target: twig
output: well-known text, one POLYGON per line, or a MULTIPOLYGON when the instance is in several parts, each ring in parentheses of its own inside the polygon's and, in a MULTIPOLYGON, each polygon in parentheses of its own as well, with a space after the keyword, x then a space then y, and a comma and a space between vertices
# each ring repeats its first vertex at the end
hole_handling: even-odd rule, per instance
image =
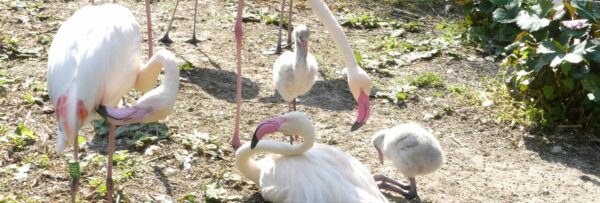
POLYGON ((562 128, 582 128, 582 125, 560 125, 557 127, 562 128))
POLYGON ((145 162, 145 163, 149 163, 156 160, 160 159, 170 156, 174 155, 172 154, 174 153, 170 153, 168 154, 167 154, 157 157, 151 159, 145 162))

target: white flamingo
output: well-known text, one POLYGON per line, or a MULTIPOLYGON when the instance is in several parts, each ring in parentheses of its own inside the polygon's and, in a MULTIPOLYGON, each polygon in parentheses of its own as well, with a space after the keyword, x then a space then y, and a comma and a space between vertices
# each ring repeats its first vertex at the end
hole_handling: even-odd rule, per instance
POLYGON ((368 169, 357 160, 337 148, 322 144, 314 144, 316 134, 313 124, 305 114, 300 112, 290 112, 281 116, 262 121, 255 131, 251 143, 245 143, 236 152, 235 167, 247 178, 260 185, 262 195, 265 200, 273 202, 388 202, 380 192, 368 169), (261 140, 266 135, 275 132, 300 135, 305 141, 297 146, 270 140, 261 140), (268 156, 258 161, 252 160, 253 155, 268 152, 268 156))
MULTIPOLYGON (((346 66, 347 70, 348 83, 352 94, 355 100, 358 104, 358 113, 355 121, 351 128, 351 132, 357 130, 366 123, 370 115, 370 109, 369 98, 372 86, 371 81, 368 75, 358 64, 345 34, 326 4, 321 0, 308 0, 309 5, 331 35, 337 47, 341 52, 343 60, 346 66)), ((237 68, 236 89, 236 107, 234 133, 229 143, 236 149, 241 145, 239 137, 239 123, 241 108, 241 64, 243 29, 242 22, 243 6, 244 0, 238 0, 237 14, 234 28, 236 43, 236 64, 237 68)))
MULTIPOLYGON (((145 8, 147 24, 147 32, 148 38, 147 42, 148 46, 148 55, 149 57, 153 56, 153 39, 151 17, 150 4, 150 0, 145 0, 145 8)), ((95 4, 95 0, 90 0, 90 3, 95 4)), ((113 3, 116 3, 116 0, 113 0, 113 3)))
MULTIPOLYGON (((49 51, 47 77, 49 95, 55 110, 58 123, 58 133, 56 149, 57 153, 62 153, 67 146, 76 143, 79 129, 94 118, 97 111, 108 118, 111 123, 108 145, 107 198, 111 202, 113 192, 112 177, 112 159, 115 143, 114 132, 116 124, 122 125, 137 122, 151 122, 164 118, 172 111, 178 89, 178 79, 179 71, 173 54, 168 51, 162 50, 158 52, 144 65, 141 61, 141 35, 138 23, 130 11, 122 6, 110 4, 99 6, 87 6, 79 10, 75 14, 62 24, 54 38, 49 51), (136 102, 131 108, 110 108, 117 105, 119 100, 133 88, 147 93, 136 102), (153 89, 162 66, 165 70, 165 78, 162 85, 153 89)), ((75 197, 78 183, 77 178, 72 184, 72 202, 75 197)), ((74 160, 78 160, 78 145, 74 144, 74 160)))
POLYGON ((310 30, 304 25, 300 25, 294 29, 293 36, 294 36, 295 46, 294 52, 286 52, 277 59, 273 66, 273 81, 276 88, 280 94, 288 103, 289 111, 296 111, 296 98, 310 91, 316 80, 318 68, 317 60, 309 53, 308 42, 310 34, 310 30))
POLYGON ((378 158, 383 165, 384 158, 391 160, 393 164, 409 181, 410 185, 406 185, 398 182, 381 174, 375 175, 374 178, 377 181, 380 188, 394 191, 399 193, 409 200, 417 197, 416 176, 429 174, 439 169, 444 162, 443 153, 440 145, 434 136, 430 132, 423 128, 419 124, 413 123, 406 123, 387 129, 382 130, 376 133, 372 141, 378 153, 378 158))

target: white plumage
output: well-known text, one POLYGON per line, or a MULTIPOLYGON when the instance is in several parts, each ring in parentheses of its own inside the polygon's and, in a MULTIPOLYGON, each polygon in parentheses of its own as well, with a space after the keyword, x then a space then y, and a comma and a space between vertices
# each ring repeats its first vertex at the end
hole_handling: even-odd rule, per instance
POLYGON ((321 144, 313 144, 315 139, 315 130, 310 120, 304 113, 296 112, 290 112, 279 117, 263 121, 256 130, 251 144, 247 143, 241 146, 236 153, 235 166, 243 175, 260 185, 262 195, 265 200, 274 202, 388 202, 380 192, 368 169, 357 160, 337 148, 321 144), (265 135, 276 131, 286 134, 296 134, 303 137, 304 143, 296 145, 292 145, 270 140, 257 141, 265 135), (261 153, 270 153, 266 157, 258 161, 251 160, 253 156, 261 153), (251 149, 252 144, 256 147, 251 149))
MULTIPOLYGON (((79 10, 65 22, 61 26, 54 38, 49 51, 47 77, 49 95, 55 110, 59 128, 56 149, 59 154, 76 140, 79 129, 94 118, 97 110, 109 108, 108 114, 103 116, 111 116, 111 130, 109 130, 109 158, 114 150, 114 135, 115 121, 124 124, 136 122, 152 122, 166 117, 173 109, 178 89, 179 70, 173 54, 164 50, 157 52, 146 64, 142 65, 141 58, 141 34, 138 23, 130 11, 124 7, 112 4, 106 4, 101 6, 87 6, 79 10), (147 93, 136 102, 131 108, 114 108, 122 97, 133 88, 147 93), (160 71, 163 66, 165 71, 165 80, 159 87, 154 88, 160 71)), ((112 160, 108 159, 107 179, 109 203, 112 196, 112 160)), ((75 144, 74 159, 78 159, 77 153, 78 149, 75 144)), ((76 192, 74 188, 72 192, 74 198, 76 192)))
POLYGON ((406 123, 387 129, 381 130, 375 134, 372 141, 379 154, 379 158, 383 163, 383 158, 390 160, 393 164, 411 183, 409 196, 416 196, 416 188, 415 177, 419 175, 425 175, 433 172, 439 169, 442 165, 444 161, 443 152, 440 145, 434 136, 430 132, 423 128, 419 124, 413 123, 406 123))
POLYGON ((316 80, 318 69, 318 64, 314 57, 308 51, 308 43, 310 32, 308 28, 304 25, 300 25, 294 29, 293 36, 295 43, 294 52, 287 51, 280 56, 273 65, 273 81, 276 88, 279 93, 288 103, 292 103, 296 98, 310 91, 316 80))

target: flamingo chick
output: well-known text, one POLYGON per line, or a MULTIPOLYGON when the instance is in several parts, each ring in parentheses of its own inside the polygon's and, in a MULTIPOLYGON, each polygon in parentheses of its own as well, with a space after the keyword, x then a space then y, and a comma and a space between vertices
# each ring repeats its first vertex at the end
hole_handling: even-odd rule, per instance
POLYGON ((295 43, 295 47, 294 52, 286 52, 277 59, 273 66, 273 81, 276 88, 279 93, 288 103, 289 111, 296 111, 296 98, 310 91, 316 80, 318 69, 318 64, 314 57, 308 51, 308 41, 310 34, 309 28, 304 25, 299 25, 293 32, 293 36, 295 43))
POLYGON ((378 153, 378 158, 383 165, 384 158, 391 160, 393 164, 403 175, 409 179, 410 185, 405 185, 385 176, 381 174, 375 175, 374 178, 378 182, 378 186, 383 189, 391 190, 399 193, 407 199, 412 199, 417 197, 417 190, 415 177, 418 175, 425 175, 433 172, 439 169, 444 161, 443 152, 439 143, 431 133, 416 123, 406 123, 387 129, 381 130, 375 134, 372 140, 374 146, 378 153))
MULTIPOLYGON (((113 186, 112 181, 112 158, 115 143, 114 136, 115 125, 134 122, 152 122, 163 118, 170 113, 173 107, 178 89, 178 79, 179 71, 173 54, 167 51, 162 50, 158 52, 144 65, 141 61, 141 43, 142 39, 139 25, 132 13, 125 7, 112 4, 106 4, 101 6, 87 6, 79 10, 75 14, 62 24, 54 38, 49 51, 47 77, 49 96, 55 110, 58 123, 58 133, 56 149, 57 153, 62 153, 66 147, 76 142, 79 129, 94 118, 97 110, 112 118, 128 118, 119 123, 115 121, 120 119, 109 120, 112 126, 109 130, 107 180, 107 200, 112 203, 113 186), (134 87, 141 92, 147 92, 133 107, 121 109, 111 108, 107 110, 104 106, 112 107, 116 106, 121 98, 134 87), (155 84, 162 67, 164 67, 166 76, 163 85, 149 91, 155 84)), ((74 203, 78 182, 75 177, 72 186, 72 200, 74 203)), ((78 145, 74 144, 74 160, 78 160, 78 145)))
POLYGON ((376 184, 367 168, 357 160, 337 148, 322 144, 314 144, 316 134, 313 124, 305 114, 300 112, 290 112, 278 117, 267 119, 261 122, 255 131, 251 143, 245 143, 236 152, 235 167, 247 178, 260 185, 262 195, 265 200, 272 202, 388 202, 378 189, 376 184), (285 143, 269 140, 262 140, 267 134, 281 132, 285 134, 296 134, 301 136, 305 142, 298 145, 290 145, 285 143), (253 160, 252 156, 265 152, 269 155, 258 161, 253 160))

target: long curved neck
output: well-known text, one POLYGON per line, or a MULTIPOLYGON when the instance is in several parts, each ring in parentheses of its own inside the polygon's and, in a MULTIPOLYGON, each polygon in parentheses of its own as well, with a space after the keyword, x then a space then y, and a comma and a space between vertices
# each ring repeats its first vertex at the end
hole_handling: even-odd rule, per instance
POLYGON ((349 44, 346 36, 343 30, 339 25, 337 21, 328 7, 323 0, 308 0, 309 5, 313 10, 318 19, 323 23, 325 28, 331 35, 337 47, 341 52, 342 57, 345 64, 349 70, 358 69, 358 64, 354 56, 352 49, 349 44))
POLYGON ((257 161, 252 159, 253 156, 262 153, 266 153, 279 154, 285 156, 289 156, 301 154, 312 148, 315 140, 315 134, 314 129, 298 133, 303 138, 304 142, 297 145, 292 145, 276 141, 268 140, 261 140, 254 149, 250 149, 250 143, 246 143, 239 148, 236 153, 235 167, 245 176, 257 184, 259 183, 261 168, 257 161))
POLYGON ((175 56, 171 53, 164 50, 160 50, 141 68, 138 74, 136 81, 135 88, 139 91, 143 92, 147 92, 152 89, 155 85, 159 74, 160 74, 161 68, 164 68, 165 74, 164 83, 160 86, 163 86, 165 90, 176 93, 178 88, 179 82, 179 71, 177 63, 175 61, 175 56))
POLYGON ((294 52, 295 54, 295 64, 294 69, 297 71, 305 71, 308 69, 307 60, 308 50, 301 46, 303 45, 298 41, 295 44, 294 52))

